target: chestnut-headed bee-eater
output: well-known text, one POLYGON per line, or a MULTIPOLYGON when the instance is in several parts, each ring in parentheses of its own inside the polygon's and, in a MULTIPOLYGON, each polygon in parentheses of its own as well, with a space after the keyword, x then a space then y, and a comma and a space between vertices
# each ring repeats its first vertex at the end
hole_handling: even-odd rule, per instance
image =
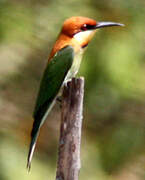
POLYGON ((33 116, 34 120, 33 126, 31 134, 31 141, 29 151, 27 164, 27 168, 30 169, 32 157, 34 152, 35 147, 37 138, 41 127, 47 117, 49 112, 55 103, 56 100, 61 88, 63 87, 63 84, 76 75, 79 69, 81 62, 82 56, 88 44, 96 32, 100 28, 114 26, 123 26, 123 24, 112 22, 98 22, 92 19, 85 17, 75 16, 77 17, 72 17, 64 21, 61 31, 53 47, 49 57, 48 62, 41 81, 38 96, 37 98, 33 116))

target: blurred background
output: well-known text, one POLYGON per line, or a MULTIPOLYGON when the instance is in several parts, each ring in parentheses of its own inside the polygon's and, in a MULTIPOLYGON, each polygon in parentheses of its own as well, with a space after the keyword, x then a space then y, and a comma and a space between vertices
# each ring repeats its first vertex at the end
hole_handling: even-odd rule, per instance
POLYGON ((0 180, 13 180, 19 179, 24 180, 55 179, 57 152, 57 147, 59 134, 60 118, 60 108, 57 104, 50 114, 47 121, 41 131, 32 163, 31 173, 27 173, 26 164, 31 129, 33 120, 32 115, 42 73, 47 62, 48 56, 52 46, 56 39, 63 21, 70 16, 78 15, 85 16, 101 21, 111 21, 125 23, 126 27, 115 27, 105 28, 97 32, 96 36, 90 44, 85 54, 80 71, 78 76, 85 76, 84 118, 83 123, 81 153, 82 167, 80 173, 80 180, 145 180, 145 75, 145 0, 130 0, 126 1, 118 0, 103 0, 99 1, 93 0, 20 0, 0 0, 0 180))

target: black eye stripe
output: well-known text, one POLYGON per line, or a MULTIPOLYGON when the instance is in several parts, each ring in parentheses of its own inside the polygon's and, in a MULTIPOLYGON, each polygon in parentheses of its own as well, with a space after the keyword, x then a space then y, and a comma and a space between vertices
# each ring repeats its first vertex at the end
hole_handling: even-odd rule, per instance
POLYGON ((84 24, 81 28, 82 31, 88 30, 92 30, 95 29, 96 25, 94 25, 84 24))

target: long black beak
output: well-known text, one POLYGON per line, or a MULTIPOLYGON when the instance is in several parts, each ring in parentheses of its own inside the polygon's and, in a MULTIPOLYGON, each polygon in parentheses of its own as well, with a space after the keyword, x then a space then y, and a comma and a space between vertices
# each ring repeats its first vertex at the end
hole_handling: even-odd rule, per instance
POLYGON ((97 24, 95 28, 97 29, 100 28, 114 26, 124 26, 124 24, 117 23, 113 22, 97 22, 97 24))

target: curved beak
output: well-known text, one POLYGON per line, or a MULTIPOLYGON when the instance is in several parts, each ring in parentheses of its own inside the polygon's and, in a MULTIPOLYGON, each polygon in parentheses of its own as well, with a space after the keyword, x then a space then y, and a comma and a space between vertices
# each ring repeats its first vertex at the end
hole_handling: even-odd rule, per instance
POLYGON ((117 23, 113 22, 97 22, 97 25, 95 27, 96 29, 105 27, 118 26, 124 26, 124 24, 117 23))

